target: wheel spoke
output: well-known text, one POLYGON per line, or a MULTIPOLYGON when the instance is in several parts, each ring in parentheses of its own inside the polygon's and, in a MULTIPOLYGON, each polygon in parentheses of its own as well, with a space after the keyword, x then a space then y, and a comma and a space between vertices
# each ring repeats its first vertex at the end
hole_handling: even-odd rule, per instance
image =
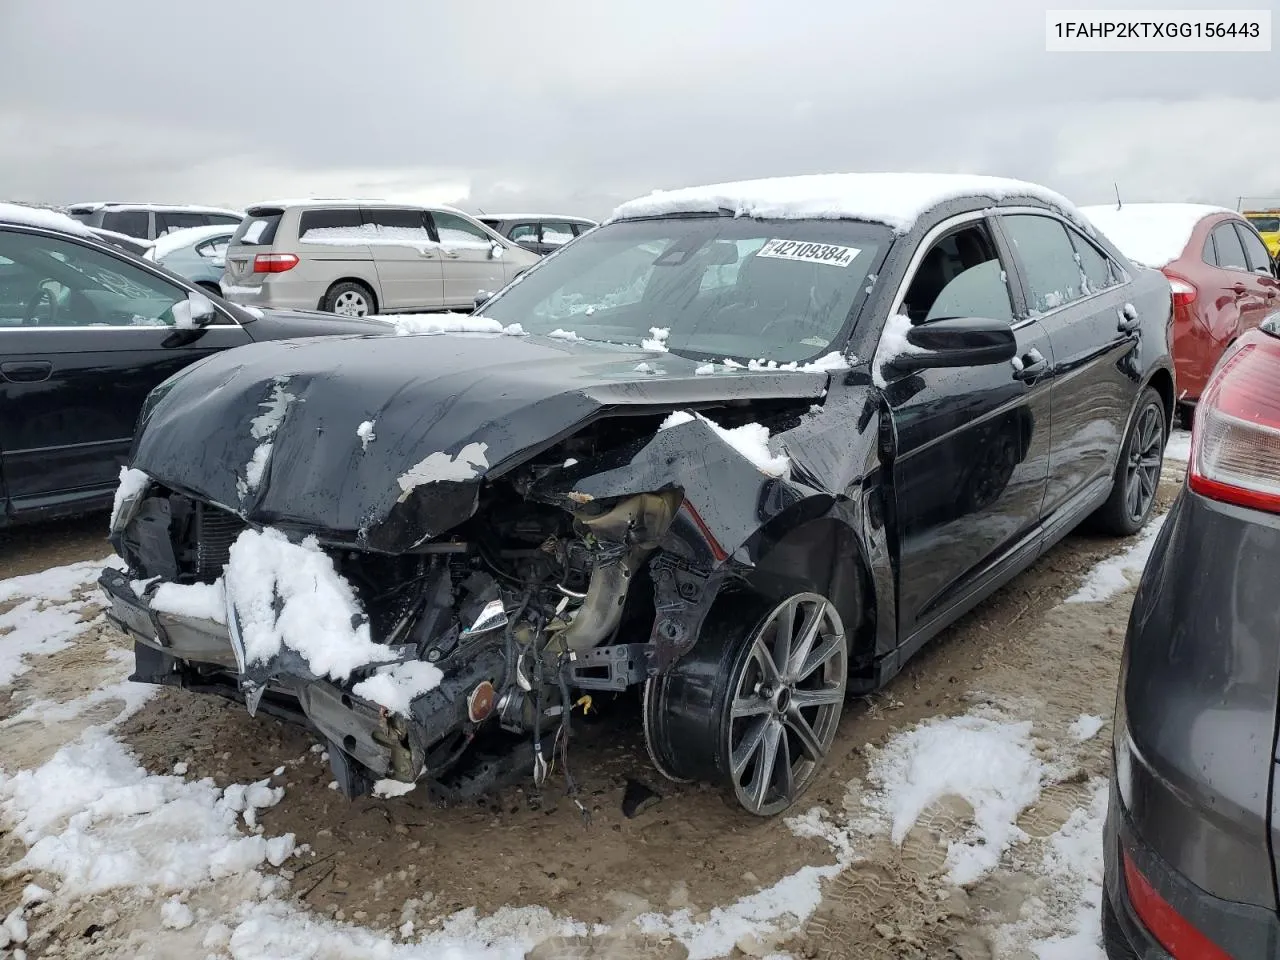
POLYGON ((737 746, 733 749, 731 759, 731 769, 734 779, 738 778, 759 748, 765 733, 772 721, 771 717, 762 717, 753 722, 737 746))
POLYGON ((791 703, 796 710, 839 704, 844 701, 844 689, 839 686, 825 686, 817 689, 796 689, 792 692, 791 703))
POLYGON ((772 652, 768 647, 761 635, 757 635, 753 645, 753 655, 761 667, 765 680, 771 683, 779 682, 780 678, 779 671, 774 661, 772 652))
POLYGON ((839 652, 845 642, 845 637, 840 633, 824 635, 820 644, 809 653, 809 655, 794 676, 795 682, 801 682, 807 678, 839 652))
POLYGON ((769 720, 764 732, 762 748, 748 790, 756 810, 764 807, 769 788, 774 778, 774 772, 778 757, 779 743, 782 738, 783 726, 775 720, 769 720))
POLYGON ((736 697, 732 706, 732 718, 737 719, 760 715, 769 712, 772 704, 767 700, 759 696, 736 697))
POLYGON ((789 739, 783 734, 779 741, 779 755, 777 763, 780 776, 779 788, 782 795, 788 799, 795 793, 795 786, 792 766, 793 761, 789 739))
POLYGON ((819 761, 823 758, 823 750, 816 734, 806 718, 793 706, 787 713, 785 721, 786 725, 796 736, 800 743, 804 753, 810 760, 819 761))
POLYGON ((787 671, 787 665, 790 660, 795 633, 795 624, 796 604, 792 601, 788 601, 780 610, 774 622, 775 635, 772 654, 772 660, 779 674, 785 675, 787 671))
POLYGON ((805 665, 812 651, 825 619, 826 607, 825 602, 817 602, 807 611, 802 625, 799 639, 792 654, 786 664, 785 675, 789 678, 795 679, 798 670, 805 665))

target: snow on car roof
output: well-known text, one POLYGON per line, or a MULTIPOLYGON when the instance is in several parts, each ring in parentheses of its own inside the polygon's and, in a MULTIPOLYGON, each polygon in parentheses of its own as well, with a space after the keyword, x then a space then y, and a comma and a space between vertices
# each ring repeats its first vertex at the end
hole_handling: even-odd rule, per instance
POLYGON ((582 223, 595 225, 596 221, 580 216, 550 213, 486 213, 472 215, 481 220, 544 220, 565 221, 575 223, 582 223))
POLYGON ((1085 206, 1079 210, 1131 260, 1158 269, 1181 257, 1196 227, 1205 217, 1224 213, 1239 216, 1228 208, 1210 205, 1182 203, 1125 203, 1119 209, 1110 205, 1085 206))
POLYGON ((1034 198, 1081 220, 1073 204, 1056 192, 1029 182, 989 176, 915 173, 847 173, 763 179, 661 191, 624 203, 613 212, 610 221, 686 213, 715 213, 725 209, 740 217, 789 219, 850 219, 886 224, 899 233, 907 233, 920 215, 943 202, 970 197, 986 198, 996 202, 1015 197, 1034 198))
POLYGON ((239 217, 245 216, 243 211, 217 207, 193 204, 167 204, 143 202, 94 201, 68 204, 66 208, 79 212, 90 212, 105 208, 116 209, 124 208, 154 212, 182 212, 225 215, 239 217))
POLYGON ((181 249, 192 246, 205 240, 221 236, 231 237, 237 228, 232 225, 209 225, 175 230, 156 238, 150 249, 150 258, 160 260, 181 249))
POLYGON ((326 207, 337 205, 352 206, 387 207, 428 210, 453 210, 456 209, 442 204, 427 204, 411 202, 399 202, 376 198, 344 197, 312 197, 310 198, 289 198, 260 201, 248 205, 245 210, 252 210, 260 208, 303 208, 326 207))
POLYGON ((12 223, 58 230, 92 238, 93 233, 81 223, 66 215, 53 210, 10 203, 0 202, 0 222, 12 223))

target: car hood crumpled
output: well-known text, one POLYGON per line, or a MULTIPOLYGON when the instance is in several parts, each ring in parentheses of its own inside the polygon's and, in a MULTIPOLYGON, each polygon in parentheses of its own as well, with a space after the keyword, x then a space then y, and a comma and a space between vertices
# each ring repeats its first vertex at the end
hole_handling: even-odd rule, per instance
POLYGON ((226 507, 253 522, 315 532, 322 538, 389 552, 401 552, 462 522, 474 512, 481 478, 509 470, 561 439, 602 410, 617 407, 673 409, 686 405, 735 399, 818 399, 828 386, 828 373, 728 370, 696 376, 694 361, 641 349, 536 336, 474 335, 340 337, 260 343, 209 357, 167 380, 148 398, 131 464, 170 487, 226 507))

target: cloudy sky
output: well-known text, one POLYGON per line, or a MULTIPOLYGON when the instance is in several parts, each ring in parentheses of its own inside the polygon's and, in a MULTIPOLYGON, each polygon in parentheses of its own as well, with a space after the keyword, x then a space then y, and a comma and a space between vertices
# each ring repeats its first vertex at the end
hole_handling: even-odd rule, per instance
MULTIPOLYGON (((1238 195, 1280 196, 1280 97, 1275 54, 1051 54, 1044 52, 1045 7, 1025 0, 534 0, 183 0, 0 0, 0 198, 52 202, 121 199, 242 205, 271 196, 352 195, 456 203, 470 210, 539 207, 602 216, 618 201, 659 188, 759 176, 853 170, 929 170, 1010 175, 1042 182, 1083 203, 1110 200, 1116 181, 1125 199, 1201 200, 1235 206, 1238 195)), ((1275 0, 1177 3, 1162 5, 1221 9, 1272 6, 1275 0)), ((1142 0, 1113 4, 1093 1, 1091 8, 1143 8, 1142 0)))

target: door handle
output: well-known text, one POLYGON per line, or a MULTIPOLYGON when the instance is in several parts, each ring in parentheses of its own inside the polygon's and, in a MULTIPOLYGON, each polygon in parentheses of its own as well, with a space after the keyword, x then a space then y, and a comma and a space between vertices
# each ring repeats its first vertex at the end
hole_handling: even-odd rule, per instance
POLYGON ((1125 307, 1117 311, 1118 315, 1118 319, 1117 328, 1119 332, 1129 333, 1138 329, 1140 325, 1140 318, 1136 308, 1126 303, 1125 307))
POLYGON ((1033 348, 1020 358, 1015 358, 1013 378, 1025 382, 1034 381, 1044 374, 1048 366, 1047 361, 1037 349, 1033 348))
POLYGON ((459 254, 456 250, 448 249, 447 248, 443 250, 444 255, 450 258, 458 258, 459 254))
POLYGON ((1241 282, 1235 282, 1231 288, 1237 298, 1242 297, 1248 292, 1246 286, 1241 282))
POLYGON ((0 364, 0 378, 15 383, 34 383, 46 381, 50 378, 52 371, 52 363, 45 361, 12 361, 0 364))

